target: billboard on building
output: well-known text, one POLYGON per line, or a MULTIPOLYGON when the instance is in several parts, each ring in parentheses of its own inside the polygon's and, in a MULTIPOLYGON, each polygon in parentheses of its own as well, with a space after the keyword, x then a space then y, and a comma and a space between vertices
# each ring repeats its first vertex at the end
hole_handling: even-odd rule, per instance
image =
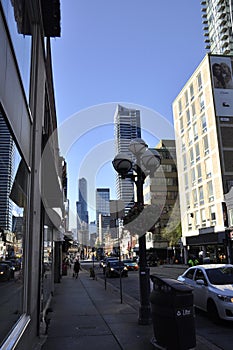
POLYGON ((214 94, 215 105, 216 115, 220 117, 229 116, 233 116, 233 80, 232 76, 233 66, 233 56, 214 55, 210 55, 210 63, 212 79, 212 83, 214 94))

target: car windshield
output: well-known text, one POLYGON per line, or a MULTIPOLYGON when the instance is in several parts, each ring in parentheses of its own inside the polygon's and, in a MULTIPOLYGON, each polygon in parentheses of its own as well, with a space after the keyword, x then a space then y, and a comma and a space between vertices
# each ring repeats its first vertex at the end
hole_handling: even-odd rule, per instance
POLYGON ((221 268, 207 269, 206 272, 208 277, 211 284, 218 285, 233 284, 233 267, 219 267, 221 268))

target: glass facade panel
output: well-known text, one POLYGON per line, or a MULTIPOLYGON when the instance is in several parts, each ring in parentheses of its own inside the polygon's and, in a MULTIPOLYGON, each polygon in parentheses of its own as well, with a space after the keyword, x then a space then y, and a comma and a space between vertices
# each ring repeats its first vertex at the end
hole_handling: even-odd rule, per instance
MULTIPOLYGON (((20 72, 23 85, 26 96, 29 101, 29 94, 30 72, 30 68, 31 46, 31 36, 27 35, 23 35, 18 33, 17 26, 15 19, 14 9, 12 5, 13 2, 8 0, 1 0, 1 4, 2 4, 5 16, 10 33, 18 65, 20 72)), ((17 7, 17 2, 15 2, 15 7, 17 7)))
POLYGON ((28 172, 26 167, 18 152, 12 136, 9 131, 2 114, 0 114, 0 160, 1 164, 0 171, 0 203, 4 203, 4 207, 0 206, 0 224, 1 228, 0 245, 0 287, 1 291, 0 306, 0 322, 1 326, 0 339, 0 344, 8 334, 11 329, 23 313, 24 267, 24 256, 25 252, 24 245, 26 233, 27 197, 28 172))

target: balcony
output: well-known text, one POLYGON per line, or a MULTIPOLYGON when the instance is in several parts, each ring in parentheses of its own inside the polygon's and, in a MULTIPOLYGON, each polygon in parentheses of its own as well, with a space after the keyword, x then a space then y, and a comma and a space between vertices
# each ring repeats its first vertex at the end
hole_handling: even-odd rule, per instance
POLYGON ((220 14, 219 12, 218 19, 224 19, 226 17, 226 13, 225 12, 221 12, 220 14))
POLYGON ((227 41, 225 41, 222 46, 223 48, 227 48, 229 44, 227 41))
POLYGON ((223 41, 228 39, 229 37, 228 32, 226 32, 222 34, 220 39, 223 41))

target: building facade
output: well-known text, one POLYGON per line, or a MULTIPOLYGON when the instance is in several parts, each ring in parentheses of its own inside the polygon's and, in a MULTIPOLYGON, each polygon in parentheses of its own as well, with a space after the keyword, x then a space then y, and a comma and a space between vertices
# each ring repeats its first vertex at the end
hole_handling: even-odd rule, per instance
POLYGON ((231 136, 233 131, 233 116, 232 103, 227 102, 232 98, 232 88, 222 87, 216 87, 215 80, 214 65, 224 63, 232 67, 232 58, 228 56, 216 55, 206 55, 198 67, 173 102, 173 112, 176 142, 177 160, 182 231, 182 236, 186 256, 190 253, 197 255, 209 256, 213 262, 229 261, 228 244, 226 232, 227 226, 224 194, 228 193, 232 185, 233 173, 233 140, 231 136))
POLYGON ((97 230, 97 234, 99 239, 99 243, 103 245, 104 245, 105 239, 105 235, 109 232, 110 226, 110 189, 108 188, 97 188, 96 191, 96 216, 97 230))
MULTIPOLYGON (((169 238, 172 237, 169 233, 178 229, 180 221, 179 194, 178 189, 178 179, 176 163, 176 149, 175 140, 166 140, 162 139, 156 146, 155 149, 161 154, 161 165, 155 173, 153 177, 149 176, 145 179, 144 194, 144 203, 150 205, 157 205, 162 209, 159 212, 158 219, 155 215, 155 223, 153 233, 147 233, 147 244, 149 247, 149 237, 151 242, 150 248, 156 249, 157 255, 161 260, 167 260, 174 254, 173 249, 173 245, 176 246, 173 241, 169 242, 169 238)), ((182 252, 178 252, 182 254, 182 252)))
POLYGON ((80 180, 79 178, 79 200, 77 208, 78 222, 78 224, 79 226, 82 222, 88 224, 88 219, 87 200, 87 181, 85 178, 81 178, 80 180))
MULTIPOLYGON (((115 154, 121 153, 125 154, 133 160, 133 155, 128 149, 131 140, 137 138, 141 138, 140 110, 131 109, 118 105, 115 112, 114 119, 114 126, 115 148, 115 154)), ((123 179, 116 173, 116 188, 117 198, 123 200, 125 204, 125 208, 126 212, 133 207, 134 203, 134 185, 133 180, 129 179, 130 178, 123 179)))
POLYGON ((201 0, 202 9, 202 18, 204 35, 204 39, 207 51, 213 54, 232 55, 233 53, 233 38, 232 34, 233 18, 233 0, 201 0))
POLYGON ((0 344, 1 349, 33 349, 39 338, 45 329, 45 315, 53 292, 55 279, 60 280, 60 268, 63 214, 64 210, 64 193, 61 185, 62 163, 59 153, 58 139, 56 131, 57 126, 52 74, 51 43, 51 37, 60 36, 60 1, 40 1, 34 0, 33 4, 25 1, 0 1, 1 64, 0 69, 0 106, 1 124, 7 129, 4 133, 5 137, 9 134, 8 155, 8 164, 4 161, 6 154, 5 141, 0 137, 0 160, 7 165, 7 178, 13 177, 8 182, 8 195, 9 207, 5 216, 9 217, 7 225, 1 229, 0 242, 0 249, 11 245, 11 254, 7 253, 7 258, 13 257, 19 269, 15 272, 14 279, 5 285, 5 298, 0 301, 0 321, 1 325, 0 344), (13 166, 11 159, 13 148, 15 157, 13 166))
POLYGON ((13 181, 14 159, 14 142, 7 125, 4 119, 2 114, 0 114, 0 149, 1 159, 0 182, 0 226, 2 229, 10 231, 12 227, 12 203, 10 199, 10 190, 12 187, 13 181))

